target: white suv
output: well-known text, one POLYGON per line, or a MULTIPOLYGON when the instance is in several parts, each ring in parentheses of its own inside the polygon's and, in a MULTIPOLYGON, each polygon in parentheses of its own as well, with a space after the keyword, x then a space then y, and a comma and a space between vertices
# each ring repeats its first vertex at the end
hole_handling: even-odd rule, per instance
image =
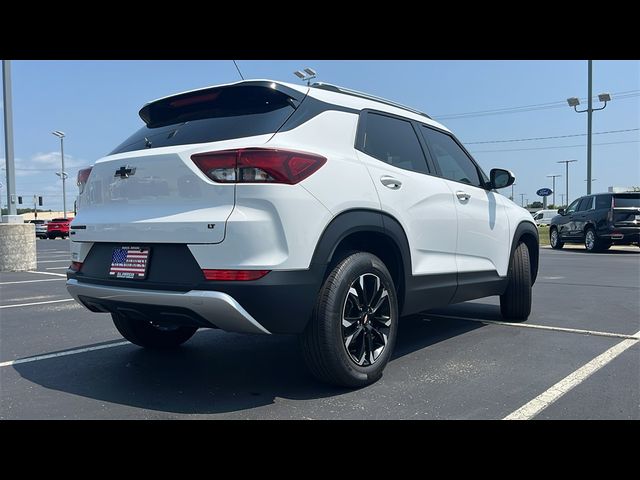
POLYGON ((529 213, 494 190, 511 185, 515 178, 507 170, 493 169, 489 179, 450 131, 421 112, 369 95, 318 82, 309 87, 268 80, 251 80, 186 92, 150 102, 139 111, 145 125, 91 168, 79 171, 79 211, 71 227, 72 262, 66 287, 74 298, 91 311, 111 313, 116 327, 127 340, 147 348, 176 347, 190 338, 199 327, 260 334, 299 334, 307 364, 318 378, 334 384, 357 387, 379 380, 394 348, 399 317, 480 297, 499 295, 503 317, 524 320, 531 311, 531 288, 538 270, 538 232, 529 213))

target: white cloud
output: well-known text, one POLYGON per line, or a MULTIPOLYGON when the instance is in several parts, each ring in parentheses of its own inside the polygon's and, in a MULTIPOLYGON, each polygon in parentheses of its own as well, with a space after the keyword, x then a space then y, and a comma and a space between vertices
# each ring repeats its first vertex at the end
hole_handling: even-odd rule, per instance
MULTIPOLYGON (((61 170, 61 159, 60 152, 49 152, 45 153, 39 152, 26 159, 19 157, 15 158, 16 177, 29 177, 40 176, 46 178, 61 170)), ((77 170, 82 167, 89 165, 91 163, 78 159, 71 155, 65 154, 65 168, 70 178, 75 176, 77 170)), ((0 170, 4 177, 5 167, 4 158, 0 158, 0 170)))

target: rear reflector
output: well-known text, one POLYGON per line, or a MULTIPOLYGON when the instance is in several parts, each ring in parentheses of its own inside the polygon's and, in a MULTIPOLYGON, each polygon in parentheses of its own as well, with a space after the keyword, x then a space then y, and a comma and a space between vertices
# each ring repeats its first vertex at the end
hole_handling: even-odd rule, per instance
POLYGON ((206 280, 229 281, 245 281, 256 280, 263 277, 271 271, 267 270, 215 270, 203 269, 202 271, 206 280))
POLYGON ((326 158, 313 154, 286 150, 259 148, 242 149, 196 154, 191 157, 192 161, 212 180, 219 183, 267 183, 296 184, 313 174, 326 163, 326 158))
POLYGON ((70 266, 69 269, 75 272, 80 272, 81 269, 83 264, 82 262, 77 262, 73 261, 70 266))

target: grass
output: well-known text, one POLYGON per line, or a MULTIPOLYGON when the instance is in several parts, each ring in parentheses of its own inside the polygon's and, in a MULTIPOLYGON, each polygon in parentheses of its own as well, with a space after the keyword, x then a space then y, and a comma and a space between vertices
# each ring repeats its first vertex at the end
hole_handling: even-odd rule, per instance
POLYGON ((539 244, 542 245, 549 245, 549 226, 543 225, 538 228, 539 236, 539 244))

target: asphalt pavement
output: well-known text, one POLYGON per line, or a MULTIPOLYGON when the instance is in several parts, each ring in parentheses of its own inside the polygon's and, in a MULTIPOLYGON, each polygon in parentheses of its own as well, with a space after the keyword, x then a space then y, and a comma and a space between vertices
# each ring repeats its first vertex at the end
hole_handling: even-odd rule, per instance
POLYGON ((618 246, 603 254, 589 254, 580 249, 553 250, 542 247, 539 278, 534 288, 534 302, 531 317, 521 324, 503 324, 497 297, 467 302, 401 320, 395 353, 380 382, 359 390, 340 389, 318 383, 306 370, 295 337, 233 334, 215 330, 202 330, 181 348, 168 352, 147 351, 123 341, 107 315, 91 313, 71 300, 65 289, 64 272, 69 263, 68 240, 37 240, 38 266, 36 272, 0 273, 0 419, 165 419, 176 418, 247 419, 499 419, 506 418, 561 419, 640 419, 640 248, 618 246))

